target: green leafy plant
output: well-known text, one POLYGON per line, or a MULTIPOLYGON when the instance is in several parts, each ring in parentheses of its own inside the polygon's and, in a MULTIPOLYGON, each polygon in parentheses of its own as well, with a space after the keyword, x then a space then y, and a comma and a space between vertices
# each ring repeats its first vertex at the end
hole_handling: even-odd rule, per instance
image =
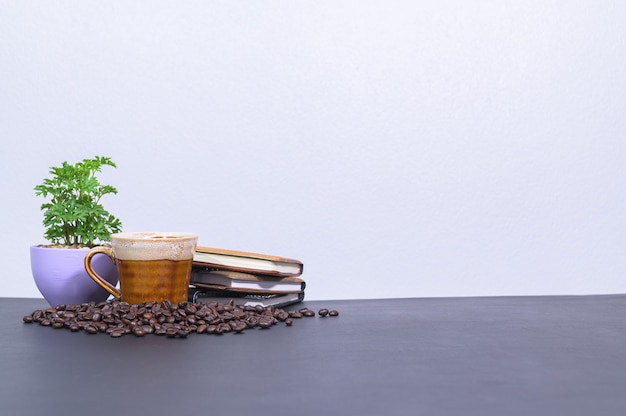
POLYGON ((109 235, 120 231, 122 226, 121 221, 104 209, 100 202, 103 196, 109 194, 117 194, 117 189, 109 185, 101 185, 95 174, 101 171, 103 166, 117 167, 110 157, 95 156, 91 159, 85 159, 74 164, 64 163, 59 167, 50 168, 51 177, 44 179, 42 183, 34 188, 36 196, 50 197, 50 201, 42 204, 41 209, 43 213, 43 224, 46 229, 44 236, 54 245, 85 247, 92 247, 104 241, 108 241, 109 235))

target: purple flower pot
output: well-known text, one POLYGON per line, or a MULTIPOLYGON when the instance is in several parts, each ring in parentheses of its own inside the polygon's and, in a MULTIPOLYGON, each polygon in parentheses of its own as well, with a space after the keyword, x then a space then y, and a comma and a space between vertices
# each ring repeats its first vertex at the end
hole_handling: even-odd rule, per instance
MULTIPOLYGON (((98 302, 105 301, 110 294, 93 281, 86 272, 84 266, 84 258, 89 249, 61 248, 51 248, 31 246, 30 250, 31 268, 35 283, 42 295, 51 306, 63 304, 79 304, 93 301, 98 302)), ((114 286, 118 283, 119 277, 117 267, 106 255, 96 255, 92 260, 92 267, 97 273, 114 286)))

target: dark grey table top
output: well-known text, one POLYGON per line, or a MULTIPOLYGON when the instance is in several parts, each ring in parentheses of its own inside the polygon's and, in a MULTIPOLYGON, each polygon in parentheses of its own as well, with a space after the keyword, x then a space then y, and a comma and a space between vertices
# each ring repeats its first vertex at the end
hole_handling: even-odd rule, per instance
POLYGON ((43 300, 2 298, 0 303, 3 319, 0 325, 0 407, 3 415, 81 414, 98 415, 125 414, 189 414, 328 415, 626 415, 626 295, 601 296, 438 298, 305 302, 293 308, 307 307, 316 310, 324 306, 340 310, 338 318, 302 318, 289 327, 281 323, 267 330, 255 329, 240 334, 192 335, 181 340, 152 335, 141 338, 130 335, 118 338, 22 323, 22 316, 47 306, 43 300))

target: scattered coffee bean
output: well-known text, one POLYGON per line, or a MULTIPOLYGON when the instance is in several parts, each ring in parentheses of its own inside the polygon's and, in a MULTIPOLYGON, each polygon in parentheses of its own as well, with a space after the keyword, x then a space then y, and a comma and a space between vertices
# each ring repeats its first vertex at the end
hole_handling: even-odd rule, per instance
POLYGON ((303 308, 305 309, 301 309, 300 311, 304 317, 313 317, 315 316, 315 312, 314 311, 307 308, 303 308))
POLYGON ((120 329, 115 329, 111 331, 110 334, 111 337, 122 337, 120 336, 124 335, 124 331, 120 329))
POLYGON ((236 333, 240 333, 244 331, 247 327, 247 325, 242 321, 237 321, 233 327, 233 328, 236 333))
MULTIPOLYGON (((42 310, 36 310, 22 318, 24 323, 37 323, 42 326, 51 326, 57 329, 66 328, 73 332, 83 331, 88 334, 105 333, 112 337, 120 337, 129 333, 139 337, 151 334, 173 338, 186 338, 190 333, 219 335, 230 332, 240 333, 253 328, 267 329, 279 322, 285 322, 286 327, 293 325, 293 319, 315 316, 315 312, 307 307, 289 311, 274 307, 252 306, 236 306, 233 301, 224 304, 215 302, 207 303, 182 302, 174 304, 166 300, 160 303, 152 302, 133 305, 116 300, 97 303, 93 302, 73 305, 60 305, 42 310)), ((339 311, 324 309, 318 311, 319 316, 337 316, 339 311)))
POLYGON ((258 323, 258 325, 259 327, 264 329, 269 328, 272 326, 272 321, 269 319, 260 319, 258 323))

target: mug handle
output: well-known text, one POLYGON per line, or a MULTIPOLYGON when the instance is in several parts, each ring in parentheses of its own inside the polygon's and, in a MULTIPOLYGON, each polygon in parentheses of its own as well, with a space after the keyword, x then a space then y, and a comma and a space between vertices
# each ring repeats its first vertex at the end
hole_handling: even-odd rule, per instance
POLYGON ((97 254, 103 254, 108 256, 115 265, 115 259, 112 248, 108 247, 100 246, 99 247, 95 247, 89 250, 85 256, 84 261, 85 269, 90 278, 109 293, 116 298, 121 298, 121 292, 115 287, 98 275, 93 269, 91 265, 91 259, 97 254))

